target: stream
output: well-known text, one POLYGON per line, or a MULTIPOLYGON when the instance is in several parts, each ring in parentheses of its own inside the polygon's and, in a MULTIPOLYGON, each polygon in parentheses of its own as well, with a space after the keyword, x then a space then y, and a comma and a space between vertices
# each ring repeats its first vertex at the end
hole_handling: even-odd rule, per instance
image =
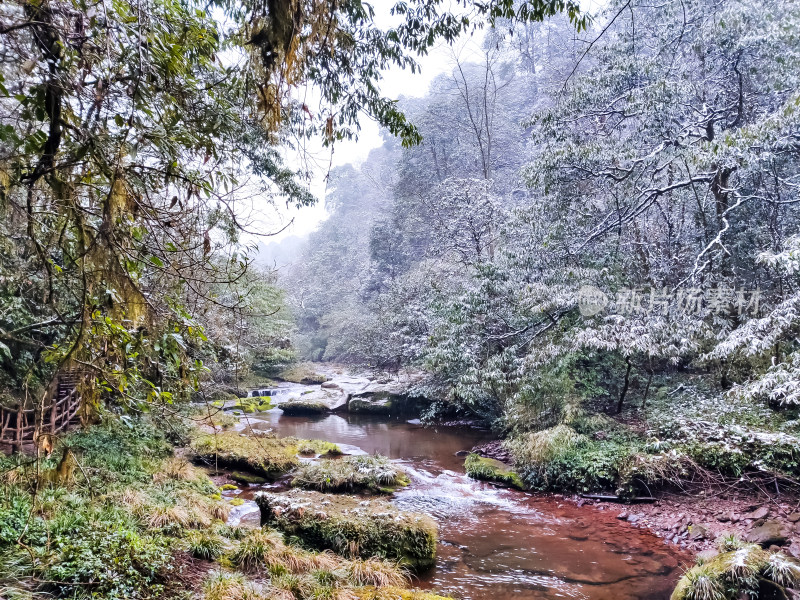
MULTIPOLYGON (((272 431, 280 436, 321 439, 337 443, 347 453, 380 453, 394 460, 408 472, 412 484, 394 495, 393 500, 399 508, 430 514, 439 524, 439 541, 436 567, 418 576, 414 586, 432 588, 465 600, 485 600, 508 597, 522 600, 570 598, 586 600, 667 600, 686 563, 685 556, 652 534, 615 518, 621 510, 580 507, 551 496, 536 496, 473 480, 464 475, 463 457, 455 454, 491 439, 487 433, 463 427, 423 427, 416 422, 373 416, 329 414, 317 417, 285 417, 278 408, 266 412, 241 416, 243 428, 272 431)), ((232 520, 258 523, 259 515, 253 501, 236 508, 232 520)), ((241 498, 251 498, 256 486, 244 492, 241 498)))

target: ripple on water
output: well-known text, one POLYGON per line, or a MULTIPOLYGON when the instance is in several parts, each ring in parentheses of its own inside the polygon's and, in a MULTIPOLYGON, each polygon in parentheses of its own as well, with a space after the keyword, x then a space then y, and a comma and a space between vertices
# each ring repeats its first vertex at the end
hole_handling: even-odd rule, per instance
POLYGON ((426 512, 437 518, 449 518, 455 516, 465 519, 478 518, 478 514, 474 510, 475 505, 483 505, 501 507, 512 513, 525 514, 543 521, 547 518, 533 507, 519 503, 513 492, 487 484, 477 482, 464 474, 448 470, 437 472, 409 464, 404 461, 398 461, 408 474, 412 482, 411 486, 395 494, 394 502, 401 508, 426 512))

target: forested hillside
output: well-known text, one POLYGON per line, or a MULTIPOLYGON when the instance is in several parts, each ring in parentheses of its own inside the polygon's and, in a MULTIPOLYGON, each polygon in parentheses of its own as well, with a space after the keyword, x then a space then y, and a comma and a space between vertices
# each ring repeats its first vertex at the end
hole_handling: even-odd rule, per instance
POLYGON ((798 175, 798 9, 786 3, 712 2, 668 3, 654 7, 611 4, 604 18, 607 29, 590 50, 576 44, 566 20, 515 27, 513 36, 486 36, 482 61, 459 64, 436 80, 427 96, 403 105, 424 138, 420 146, 404 150, 389 140, 360 167, 336 170, 328 200, 333 215, 309 241, 302 262, 290 279, 304 350, 309 357, 351 361, 380 367, 421 366, 430 375, 423 392, 463 412, 525 428, 557 423, 571 404, 605 398, 616 411, 654 396, 668 375, 701 375, 710 395, 789 409, 797 402, 796 279, 798 175))

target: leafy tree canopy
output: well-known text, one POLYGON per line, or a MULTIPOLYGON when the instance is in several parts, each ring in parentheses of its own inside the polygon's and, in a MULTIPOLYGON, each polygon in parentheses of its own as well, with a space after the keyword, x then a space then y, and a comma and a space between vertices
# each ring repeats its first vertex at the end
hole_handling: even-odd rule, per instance
POLYGON ((416 70, 415 54, 423 54, 438 40, 450 41, 471 28, 492 26, 497 19, 538 20, 563 10, 579 28, 587 22, 574 1, 462 2, 453 13, 439 0, 400 1, 393 9, 399 24, 386 32, 376 26, 374 8, 360 1, 265 0, 199 2, 192 0, 13 0, 0 6, 0 196, 3 214, 0 238, 0 357, 4 362, 2 385, 14 395, 37 396, 59 366, 87 373, 87 389, 121 398, 167 397, 187 382, 195 385, 203 369, 200 348, 210 340, 197 316, 219 303, 227 310, 244 310, 247 298, 221 289, 241 281, 249 263, 240 235, 248 231, 236 202, 246 195, 303 206, 314 202, 300 173, 283 163, 283 149, 315 136, 328 145, 357 134, 360 114, 371 116, 407 145, 420 142, 420 135, 394 102, 380 93, 381 73, 393 65, 416 70), (305 101, 308 89, 319 105, 305 101))

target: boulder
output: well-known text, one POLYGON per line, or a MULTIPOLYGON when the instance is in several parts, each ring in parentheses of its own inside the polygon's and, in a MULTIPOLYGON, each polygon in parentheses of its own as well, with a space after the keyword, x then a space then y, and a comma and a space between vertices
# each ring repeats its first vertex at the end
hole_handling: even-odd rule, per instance
POLYGON ((351 394, 347 402, 348 412, 366 414, 401 415, 418 415, 420 411, 420 399, 410 397, 404 392, 393 390, 393 386, 381 386, 375 385, 364 391, 351 394))
POLYGON ((349 398, 347 404, 348 412, 358 414, 372 414, 389 415, 393 413, 394 403, 390 400, 388 396, 360 395, 349 398))
POLYGON ((788 539, 781 522, 774 520, 768 520, 761 525, 752 529, 745 537, 746 541, 760 545, 763 547, 768 547, 774 544, 780 546, 784 545, 788 539))
POLYGON ((279 407, 285 415, 294 416, 317 415, 329 412, 328 408, 324 403, 304 400, 294 400, 281 404, 279 407))
POLYGON ((303 395, 298 399, 292 399, 277 405, 288 415, 299 415, 320 414, 336 411, 347 407, 347 397, 341 391, 329 389, 319 389, 303 395))
POLYGON ((689 529, 689 538, 693 540, 698 540, 707 539, 712 537, 708 527, 704 525, 700 524, 692 524, 689 529))
POLYGON ((468 476, 474 479, 495 482, 522 490, 526 490, 526 486, 520 476, 508 465, 500 461, 490 458, 482 457, 477 454, 469 454, 465 461, 465 469, 468 476))
POLYGON ((377 556, 397 562, 412 571, 421 571, 435 565, 437 533, 436 523, 427 515, 402 511, 390 503, 380 500, 368 500, 355 496, 334 496, 295 489, 285 493, 260 492, 254 497, 261 514, 261 524, 275 528, 287 535, 299 538, 305 545, 320 550, 330 550, 351 558, 368 558, 377 556))
POLYGON ((230 473, 229 477, 238 483, 247 485, 252 484, 262 484, 267 482, 266 478, 250 473, 239 471, 234 471, 230 473))
POLYGON ((769 513, 769 509, 765 506, 761 506, 748 513, 742 516, 746 519, 758 520, 762 519, 767 517, 769 513))

